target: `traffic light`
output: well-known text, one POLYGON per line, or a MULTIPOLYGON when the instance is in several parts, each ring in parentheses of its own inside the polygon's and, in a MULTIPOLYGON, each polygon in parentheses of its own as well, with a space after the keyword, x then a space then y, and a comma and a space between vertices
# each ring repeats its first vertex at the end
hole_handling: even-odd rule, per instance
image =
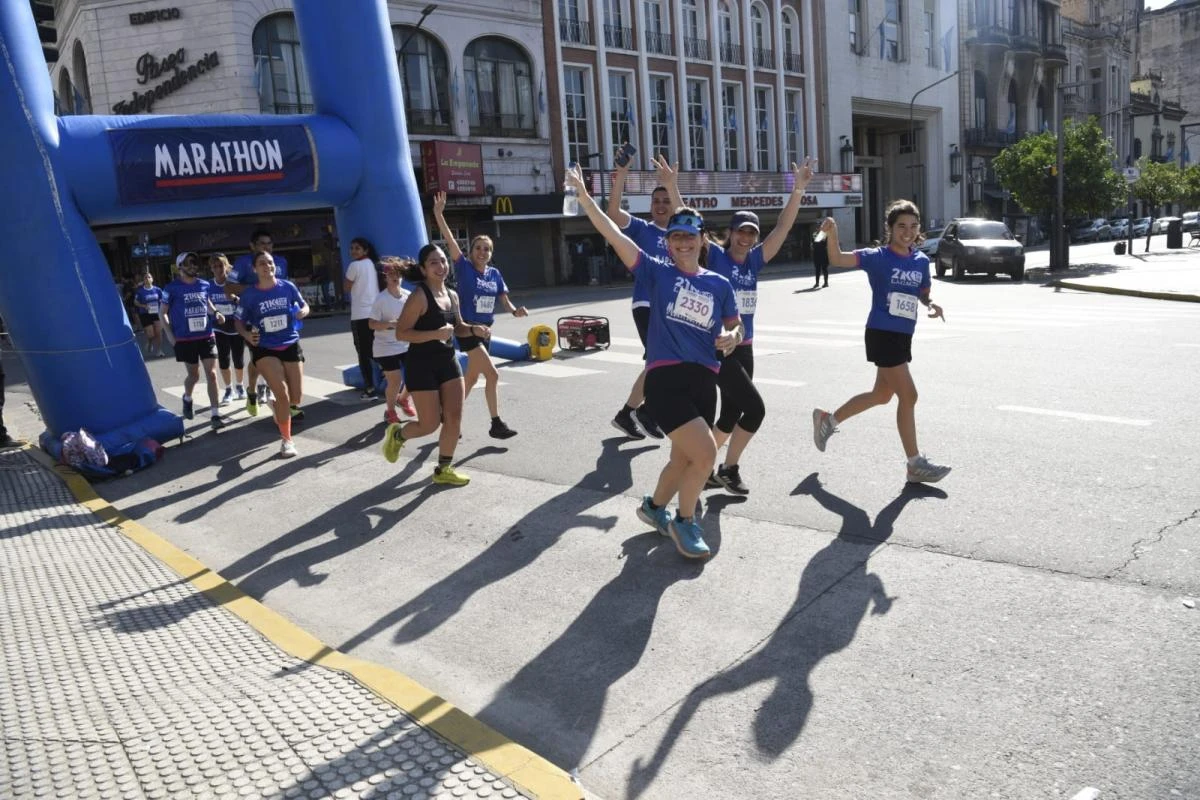
POLYGON ((57 35, 54 17, 54 4, 45 0, 30 0, 30 4, 38 30, 39 38, 42 44, 43 52, 47 63, 53 63, 58 60, 57 35))
POLYGON ((1044 175, 1049 178, 1057 177, 1058 171, 1056 165, 1049 165, 1044 168, 1044 175))

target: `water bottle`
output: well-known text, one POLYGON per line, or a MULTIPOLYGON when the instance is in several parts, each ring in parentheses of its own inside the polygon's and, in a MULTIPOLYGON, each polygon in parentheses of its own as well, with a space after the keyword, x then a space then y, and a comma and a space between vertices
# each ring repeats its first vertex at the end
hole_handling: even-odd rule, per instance
MULTIPOLYGON (((568 184, 564 184, 564 190, 563 207, 562 212, 564 216, 579 216, 581 212, 577 190, 572 186, 568 184)), ((570 168, 575 169, 577 166, 576 162, 571 162, 570 168)))

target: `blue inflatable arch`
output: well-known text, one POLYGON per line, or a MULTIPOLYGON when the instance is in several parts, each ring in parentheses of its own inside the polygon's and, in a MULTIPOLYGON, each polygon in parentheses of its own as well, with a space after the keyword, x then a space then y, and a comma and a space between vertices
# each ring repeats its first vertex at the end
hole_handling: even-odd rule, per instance
MULTIPOLYGON (((159 406, 132 329, 90 225, 184 219, 332 207, 344 242, 352 236, 368 236, 381 251, 415 255, 427 238, 410 157, 393 40, 385 0, 295 0, 294 10, 316 110, 311 115, 97 116, 56 117, 52 87, 29 3, 0 2, 0 142, 6 191, 0 201, 0 234, 6 250, 0 265, 0 308, 50 436, 87 427, 109 450, 147 436, 163 441, 182 435, 182 420, 159 406)), ((162 75, 163 81, 188 81, 187 71, 207 68, 198 62, 162 75)))

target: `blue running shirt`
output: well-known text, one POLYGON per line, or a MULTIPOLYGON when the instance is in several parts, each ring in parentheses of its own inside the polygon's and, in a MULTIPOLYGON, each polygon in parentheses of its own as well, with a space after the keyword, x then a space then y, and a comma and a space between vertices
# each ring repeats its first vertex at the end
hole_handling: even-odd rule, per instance
POLYGON ((235 315, 245 326, 258 328, 260 335, 258 347, 271 350, 282 350, 299 341, 299 334, 295 326, 295 311, 304 301, 297 287, 288 280, 280 280, 273 288, 264 290, 254 286, 247 287, 242 293, 235 315))
POLYGON ((745 333, 742 345, 748 345, 752 342, 754 319, 756 308, 758 275, 765 265, 762 243, 753 247, 746 256, 744 263, 738 264, 730 257, 727 250, 714 243, 709 243, 707 253, 707 267, 729 280, 734 290, 738 311, 745 328, 745 333))
POLYGON ((162 291, 164 305, 169 316, 172 333, 176 341, 187 341, 208 339, 213 333, 213 319, 208 308, 209 284, 200 278, 189 284, 177 279, 169 283, 162 291))
POLYGON ((226 318, 225 326, 214 326, 217 332, 227 335, 237 335, 236 330, 233 326, 233 318, 236 306, 236 300, 234 296, 226 293, 226 283, 218 284, 214 281, 208 283, 208 290, 209 298, 216 310, 226 318))
MULTIPOLYGON (((629 223, 621 230, 643 251, 653 257, 669 262, 671 261, 667 241, 667 232, 653 223, 631 215, 629 223)), ((639 280, 636 271, 632 300, 632 308, 650 306, 650 290, 643 280, 639 280)))
POLYGON ((464 322, 491 326, 494 321, 494 313, 498 297, 509 292, 499 269, 489 264, 481 274, 465 255, 460 255, 454 264, 461 314, 464 322))
POLYGON ((148 310, 137 309, 139 313, 156 314, 160 313, 160 305, 163 301, 163 292, 159 287, 155 286, 147 288, 143 285, 136 290, 135 295, 136 302, 148 307, 148 310))
POLYGON ((735 296, 730 282, 716 273, 702 268, 698 273, 690 274, 679 270, 673 263, 658 259, 642 250, 637 264, 632 268, 636 276, 640 273, 650 291, 651 314, 647 345, 647 369, 684 362, 700 364, 716 372, 721 365, 715 354, 715 340, 726 324, 736 324, 738 317, 735 296))
POLYGON ((919 297, 931 287, 930 261, 924 253, 914 249, 907 257, 898 254, 888 247, 854 250, 859 265, 867 274, 872 292, 872 305, 865 327, 913 335, 920 306, 919 297))

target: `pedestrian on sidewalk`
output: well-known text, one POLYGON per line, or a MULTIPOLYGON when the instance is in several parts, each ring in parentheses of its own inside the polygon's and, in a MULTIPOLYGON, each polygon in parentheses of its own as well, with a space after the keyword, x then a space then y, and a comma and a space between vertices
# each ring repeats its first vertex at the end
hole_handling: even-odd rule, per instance
POLYGON ((588 192, 579 167, 568 168, 565 180, 578 194, 580 206, 629 270, 648 283, 651 305, 647 350, 646 400, 655 419, 671 442, 670 458, 660 475, 653 493, 645 496, 637 512, 639 519, 672 539, 682 556, 703 560, 712 554, 694 517, 699 496, 715 461, 717 449, 711 430, 715 418, 719 364, 715 349, 728 355, 743 339, 733 287, 725 277, 700 267, 703 219, 694 209, 682 207, 669 217, 666 232, 671 261, 658 260, 626 235, 597 205, 588 192), (677 495, 679 509, 672 520, 666 505, 677 495))
POLYGON ((876 367, 875 385, 870 391, 852 397, 832 414, 819 408, 813 410, 814 442, 818 450, 824 452, 829 438, 837 431, 840 423, 872 407, 889 403, 894 395, 897 399, 897 427, 907 462, 907 481, 936 483, 951 471, 950 467, 930 462, 918 449, 915 414, 918 393, 908 365, 911 360, 911 347, 920 303, 929 310, 928 317, 945 319, 943 309, 930 300, 931 277, 929 257, 915 248, 920 241, 920 212, 915 204, 906 200, 896 200, 887 207, 884 246, 841 252, 836 222, 829 216, 820 227, 827 235, 830 263, 837 267, 861 267, 867 274, 872 293, 872 302, 865 331, 866 356, 876 367))
POLYGON ((216 309, 211 299, 209 282, 198 278, 199 256, 191 252, 183 252, 176 259, 177 277, 162 290, 162 319, 172 338, 176 361, 185 365, 186 373, 183 390, 182 405, 183 416, 189 420, 194 418, 192 392, 199 380, 202 365, 210 404, 210 426, 215 433, 225 426, 219 414, 218 386, 215 366, 217 357, 213 323, 214 316, 218 325, 224 324, 225 316, 216 309))
POLYGON ((824 287, 828 289, 828 273, 830 260, 828 246, 827 235, 824 231, 819 229, 815 235, 813 241, 814 289, 821 288, 822 278, 824 287))
POLYGON ((379 257, 373 244, 363 237, 355 237, 350 244, 350 255, 352 259, 346 270, 343 287, 350 299, 350 323, 353 340, 364 388, 360 395, 361 399, 372 400, 377 398, 373 366, 374 331, 371 325, 371 313, 373 304, 385 286, 381 282, 379 270, 379 257))
POLYGON ((416 404, 417 419, 404 424, 392 423, 387 428, 382 445, 383 456, 390 463, 395 463, 405 442, 440 430, 438 463, 434 471, 433 482, 440 485, 465 486, 470 482, 469 476, 456 471, 452 463, 460 433, 465 391, 463 376, 453 341, 455 336, 483 336, 486 332, 481 325, 469 326, 462 320, 457 293, 445 286, 450 267, 445 254, 437 245, 428 244, 420 250, 417 263, 409 267, 403 278, 416 286, 405 304, 395 327, 395 338, 410 343, 405 362, 406 381, 416 404))
MULTIPOLYGON (((280 457, 291 458, 298 454, 292 439, 292 423, 303 420, 304 415, 300 407, 303 382, 303 356, 296 323, 308 315, 309 307, 296 286, 288 280, 276 278, 276 266, 271 253, 261 252, 255 258, 256 284, 243 289, 235 315, 235 324, 239 333, 250 345, 252 362, 263 377, 274 396, 274 419, 281 435, 280 457)), ((251 405, 248 401, 247 409, 253 408, 251 415, 257 415, 257 404, 251 405)), ((248 400, 256 395, 254 391, 249 391, 248 400)))
POLYGON ((408 417, 415 417, 416 411, 404 381, 402 368, 409 346, 409 342, 398 340, 395 334, 395 327, 410 293, 400 285, 405 272, 416 263, 411 259, 403 259, 393 256, 385 256, 379 262, 385 276, 386 288, 377 295, 367 319, 374 335, 373 358, 379 365, 386 381, 385 394, 386 406, 384 418, 388 424, 401 422, 396 411, 397 403, 408 417))
POLYGON ((467 396, 481 376, 485 379, 485 400, 491 420, 489 436, 498 439, 508 439, 518 434, 499 417, 498 402, 499 375, 490 356, 491 328, 497 303, 518 319, 528 315, 526 307, 517 307, 512 303, 502 274, 491 262, 494 245, 492 239, 485 235, 477 235, 471 240, 469 257, 463 253, 445 219, 446 192, 437 192, 434 201, 434 215, 440 232, 447 245, 455 274, 461 317, 474 332, 458 338, 458 348, 468 356, 464 387, 467 396))
POLYGON ((224 317, 224 322, 215 328, 219 371, 224 387, 220 403, 221 407, 228 406, 233 399, 240 401, 245 398, 244 381, 245 351, 245 341, 237 332, 233 319, 238 297, 229 290, 228 276, 231 269, 228 259, 222 252, 209 256, 209 266, 214 278, 209 286, 209 297, 214 306, 224 317))

